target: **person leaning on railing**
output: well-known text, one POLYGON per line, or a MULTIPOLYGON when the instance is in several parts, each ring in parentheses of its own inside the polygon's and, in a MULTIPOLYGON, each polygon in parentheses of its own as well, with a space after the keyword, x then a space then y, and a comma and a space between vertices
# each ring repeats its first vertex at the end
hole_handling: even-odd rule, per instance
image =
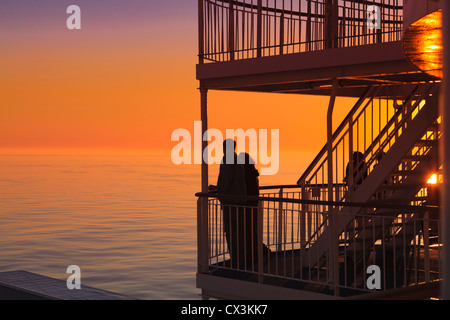
MULTIPOLYGON (((232 139, 226 139, 223 144, 224 156, 220 166, 217 186, 209 186, 209 192, 217 192, 223 213, 223 225, 225 236, 231 259, 231 267, 236 268, 251 268, 256 265, 258 250, 258 207, 259 201, 254 199, 245 199, 245 196, 252 197, 259 197, 259 173, 255 166, 254 160, 246 153, 241 153, 238 157, 235 152, 236 144, 232 139), (234 199, 225 196, 242 196, 234 199)), ((264 245, 264 256, 270 251, 264 245)))
POLYGON ((242 205, 245 205, 245 200, 237 199, 232 199, 222 196, 242 196, 246 194, 245 185, 245 177, 244 168, 237 163, 238 158, 235 152, 236 148, 236 144, 234 140, 230 139, 226 139, 223 144, 223 148, 224 156, 221 163, 216 187, 210 186, 209 191, 217 191, 223 214, 223 226, 226 240, 231 260, 231 268, 237 268, 239 259, 238 256, 240 251, 238 247, 239 242, 239 236, 238 227, 239 223, 238 218, 243 216, 243 209, 242 205))

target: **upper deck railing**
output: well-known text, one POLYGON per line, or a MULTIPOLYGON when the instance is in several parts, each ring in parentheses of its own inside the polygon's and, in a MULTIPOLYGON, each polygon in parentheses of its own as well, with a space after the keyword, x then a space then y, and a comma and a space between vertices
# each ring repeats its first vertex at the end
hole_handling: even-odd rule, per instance
POLYGON ((199 63, 212 62, 217 62, 322 50, 326 49, 348 47, 401 40, 403 25, 403 0, 199 0, 199 63), (378 14, 380 23, 377 28, 372 23, 378 14), (376 13, 369 12, 375 6, 379 9, 376 13))

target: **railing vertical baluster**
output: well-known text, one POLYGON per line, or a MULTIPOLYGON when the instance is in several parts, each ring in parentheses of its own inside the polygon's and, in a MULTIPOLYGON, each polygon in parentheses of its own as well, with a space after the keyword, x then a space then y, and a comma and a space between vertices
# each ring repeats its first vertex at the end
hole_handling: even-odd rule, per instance
POLYGON ((423 227, 423 231, 424 251, 424 260, 425 278, 425 282, 430 282, 430 268, 429 241, 429 212, 426 212, 424 216, 423 227))
MULTIPOLYGON (((301 252, 305 250, 306 238, 306 215, 308 211, 309 213, 308 205, 306 204, 301 204, 300 219, 300 231, 299 229, 300 235, 300 250, 301 252)), ((301 199, 304 200, 308 200, 308 195, 306 187, 302 184, 301 191, 301 199)))
POLYGON ((202 197, 197 198, 197 266, 198 264, 197 272, 200 273, 202 272, 203 252, 202 231, 201 206, 201 201, 202 197))
POLYGON ((353 171, 354 173, 353 155, 354 151, 353 146, 354 146, 353 133, 354 128, 353 127, 353 115, 350 115, 348 122, 349 141, 348 164, 349 169, 347 175, 347 181, 349 196, 349 200, 352 201, 353 186, 354 182, 354 178, 353 171))
MULTIPOLYGON (((278 230, 277 249, 278 251, 282 251, 283 235, 283 202, 281 201, 279 201, 278 208, 278 230)), ((279 193, 279 197, 280 199, 283 198, 283 188, 280 188, 279 193)))
POLYGON ((229 14, 228 21, 229 19, 228 26, 228 49, 230 56, 230 60, 235 60, 235 37, 234 39, 235 33, 235 23, 234 4, 234 0, 229 0, 229 14))
POLYGON ((261 57, 262 55, 262 0, 258 0, 257 7, 257 57, 261 57))
POLYGON ((198 0, 198 34, 199 40, 198 38, 199 54, 198 52, 199 58, 199 64, 203 64, 204 62, 204 13, 204 9, 203 5, 205 0, 198 0))
POLYGON ((312 51, 311 42, 311 34, 312 30, 311 25, 311 17, 312 19, 311 12, 311 0, 307 0, 307 12, 306 31, 306 35, 307 51, 312 51))
POLYGON ((259 201, 258 206, 257 216, 258 214, 257 223, 257 228, 258 232, 257 236, 258 246, 258 263, 257 261, 258 267, 258 283, 263 283, 263 275, 264 271, 263 266, 263 223, 264 216, 263 208, 263 201, 259 201))
POLYGON ((284 41, 285 33, 284 35, 285 30, 284 21, 284 10, 280 17, 280 39, 279 44, 280 42, 279 49, 279 54, 282 55, 284 54, 284 41))

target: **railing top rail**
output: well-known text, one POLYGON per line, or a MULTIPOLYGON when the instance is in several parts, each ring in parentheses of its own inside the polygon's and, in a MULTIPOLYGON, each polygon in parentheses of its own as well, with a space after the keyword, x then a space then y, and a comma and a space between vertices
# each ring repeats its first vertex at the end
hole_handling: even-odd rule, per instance
POLYGON ((352 0, 331 2, 324 0, 317 0, 305 2, 303 0, 295 1, 282 0, 278 1, 248 0, 199 0, 199 58, 201 64, 207 61, 220 62, 294 53, 309 52, 333 48, 349 47, 374 43, 390 42, 399 40, 403 26, 403 0, 352 0), (380 8, 380 19, 381 27, 374 28, 368 25, 368 10, 372 4, 380 8))
MULTIPOLYGON (((324 16, 324 14, 318 14, 311 12, 307 13, 307 12, 296 11, 291 9, 282 8, 274 7, 276 6, 271 7, 266 5, 261 6, 262 11, 265 11, 273 13, 279 13, 295 15, 300 16, 308 16, 308 15, 313 17, 318 16, 324 16)), ((403 5, 399 5, 388 3, 386 3, 382 0, 377 1, 373 0, 348 0, 345 2, 369 6, 372 5, 377 5, 382 7, 386 9, 390 9, 397 10, 403 9, 403 5)), ((231 2, 234 6, 256 10, 258 9, 258 4, 248 3, 244 1, 234 0, 214 0, 216 1, 208 0, 204 1, 214 5, 220 5, 217 3, 221 2, 220 6, 225 7, 226 4, 228 7, 231 2)), ((339 4, 338 7, 343 8, 347 8, 347 6, 339 4)), ((325 1, 316 1, 314 2, 321 3, 325 3, 325 1)))
POLYGON ((302 187, 296 184, 291 184, 293 185, 276 185, 260 186, 259 189, 262 190, 282 189, 293 189, 302 187))
POLYGON ((428 212, 439 213, 441 207, 435 206, 423 205, 419 206, 413 205, 400 205, 385 203, 375 203, 369 202, 365 203, 351 202, 337 202, 333 201, 311 200, 296 199, 277 197, 253 196, 227 195, 220 195, 216 193, 206 193, 200 192, 195 194, 196 197, 201 198, 210 198, 232 200, 240 200, 277 202, 294 203, 299 204, 322 205, 334 207, 342 207, 365 208, 390 209, 409 212, 413 211, 418 212, 428 212))
MULTIPOLYGON (((338 127, 333 134, 332 139, 334 141, 346 127, 346 126, 349 121, 359 109, 366 99, 371 97, 373 99, 375 95, 371 93, 373 93, 374 88, 379 88, 379 86, 375 87, 369 86, 364 93, 360 98, 352 109, 338 127)), ((327 145, 325 145, 310 165, 305 171, 299 179, 297 183, 298 185, 305 183, 307 177, 318 163, 322 157, 326 154, 327 150, 327 145)))
MULTIPOLYGON (((259 189, 262 190, 266 190, 285 189, 298 189, 304 187, 301 185, 296 184, 292 184, 290 185, 278 185, 260 186, 259 189)), ((329 186, 329 184, 325 183, 311 183, 307 185, 307 187, 312 188, 316 187, 321 188, 325 188, 329 186)), ((342 187, 347 186, 343 183, 333 183, 332 186, 335 187, 342 187)))

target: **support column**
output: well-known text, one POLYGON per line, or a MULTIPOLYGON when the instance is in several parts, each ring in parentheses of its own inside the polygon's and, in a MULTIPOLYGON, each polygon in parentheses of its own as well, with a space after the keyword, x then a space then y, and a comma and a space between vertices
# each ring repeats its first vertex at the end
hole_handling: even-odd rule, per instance
POLYGON ((201 168, 202 188, 202 192, 207 194, 208 190, 208 163, 204 160, 203 154, 207 153, 208 142, 203 139, 204 135, 208 128, 208 117, 207 100, 207 96, 208 90, 203 88, 200 89, 201 99, 201 112, 202 134, 202 139, 201 143, 202 147, 202 163, 201 168))
POLYGON ((335 0, 326 0, 325 5, 325 31, 326 35, 325 44, 325 49, 336 48, 337 46, 338 24, 338 2, 335 0))
POLYGON ((450 1, 441 1, 442 7, 442 37, 444 49, 443 58, 443 90, 440 91, 443 96, 440 106, 440 113, 442 117, 442 136, 440 150, 441 162, 443 165, 443 180, 441 192, 441 201, 442 203, 441 216, 443 236, 443 257, 442 261, 443 279, 441 287, 441 299, 450 300, 450 169, 448 165, 450 158, 450 93, 450 59, 450 1))
MULTIPOLYGON (((330 279, 334 284, 335 295, 339 295, 339 286, 338 245, 338 238, 337 217, 334 211, 334 206, 329 205, 328 209, 329 225, 331 235, 329 241, 329 249, 330 255, 329 259, 330 273, 330 279)), ((331 94, 328 108, 327 119, 327 159, 328 169, 327 167, 328 175, 328 201, 334 201, 333 182, 333 159, 332 154, 333 132, 332 119, 333 121, 333 113, 337 91, 338 82, 337 79, 333 79, 332 93, 331 94)))
MULTIPOLYGON (((200 212, 201 244, 201 269, 202 273, 208 273, 209 257, 209 246, 208 223, 208 197, 201 197, 200 206, 200 212)), ((207 144, 208 142, 203 139, 204 135, 207 130, 207 89, 202 88, 200 89, 201 99, 201 110, 202 132, 202 140, 201 144, 202 148, 201 183, 202 193, 208 193, 208 164, 202 155, 207 154, 207 144)))
POLYGON ((204 62, 204 10, 203 1, 205 0, 198 0, 198 40, 199 60, 199 64, 203 64, 204 62))

